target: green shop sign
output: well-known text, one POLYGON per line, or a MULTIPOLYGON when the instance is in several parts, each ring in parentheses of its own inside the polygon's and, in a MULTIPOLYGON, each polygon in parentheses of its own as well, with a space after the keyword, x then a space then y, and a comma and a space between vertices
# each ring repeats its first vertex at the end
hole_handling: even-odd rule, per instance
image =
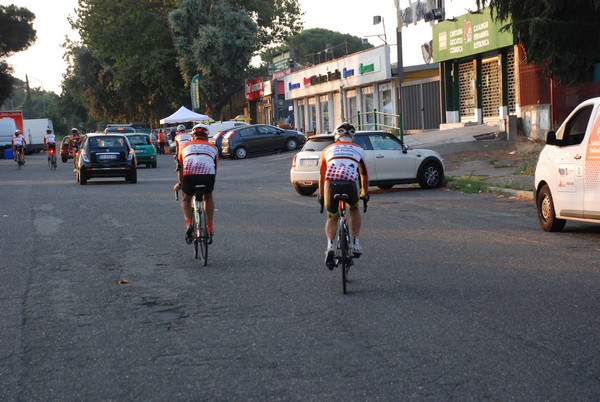
POLYGON ((435 62, 441 62, 449 60, 462 58, 513 45, 515 44, 515 40, 511 31, 502 31, 502 27, 511 23, 511 21, 496 22, 491 16, 489 9, 484 9, 481 13, 469 14, 457 17, 455 21, 448 20, 438 23, 433 26, 433 58, 435 62))

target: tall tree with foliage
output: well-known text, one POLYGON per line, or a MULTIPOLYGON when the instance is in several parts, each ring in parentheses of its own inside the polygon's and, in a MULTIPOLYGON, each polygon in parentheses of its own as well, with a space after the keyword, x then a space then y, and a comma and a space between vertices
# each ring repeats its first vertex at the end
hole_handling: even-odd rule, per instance
POLYGON ((234 93, 240 90, 250 59, 259 46, 257 25, 245 11, 232 8, 226 1, 194 0, 183 0, 178 8, 170 14, 170 19, 174 34, 175 45, 179 55, 178 62, 186 82, 190 83, 195 74, 199 74, 199 93, 206 112, 214 118, 219 119, 223 107, 234 93))
POLYGON ((25 8, 13 5, 5 6, 0 6, 0 104, 10 97, 14 88, 14 81, 12 75, 13 69, 4 59, 31 46, 36 41, 36 32, 33 28, 33 23, 35 16, 32 12, 25 8))
MULTIPOLYGON (((76 20, 71 21, 73 28, 77 30, 81 37, 81 43, 71 43, 69 49, 76 54, 84 47, 89 54, 85 57, 94 60, 93 66, 99 68, 92 71, 85 66, 75 66, 70 70, 70 74, 90 74, 90 77, 80 77, 76 80, 81 89, 89 96, 90 111, 94 117, 115 122, 142 121, 156 125, 161 118, 170 114, 184 102, 189 100, 189 92, 185 91, 182 78, 176 64, 176 55, 169 32, 168 14, 172 7, 173 0, 140 1, 132 0, 79 0, 76 20)), ((84 59, 72 58, 75 63, 84 59)))
POLYGON ((528 0, 477 0, 478 7, 489 6, 493 14, 502 21, 512 20, 512 29, 518 36, 526 51, 528 62, 544 65, 548 75, 566 82, 577 81, 590 81, 594 63, 600 62, 600 0, 562 0, 550 1, 528 0))

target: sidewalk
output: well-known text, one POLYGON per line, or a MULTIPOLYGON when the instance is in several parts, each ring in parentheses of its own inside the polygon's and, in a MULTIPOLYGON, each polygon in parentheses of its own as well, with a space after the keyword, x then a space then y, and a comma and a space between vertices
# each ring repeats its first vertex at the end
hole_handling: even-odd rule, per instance
POLYGON ((415 148, 429 148, 438 151, 444 159, 446 166, 446 176, 484 176, 494 192, 507 193, 519 199, 534 200, 533 190, 534 182, 533 176, 519 175, 515 174, 516 168, 508 164, 504 167, 502 161, 506 159, 518 160, 520 155, 516 154, 516 143, 497 138, 498 127, 487 125, 473 125, 452 129, 431 131, 423 133, 404 135, 405 143, 415 148), (520 190, 523 188, 530 188, 531 190, 520 190))

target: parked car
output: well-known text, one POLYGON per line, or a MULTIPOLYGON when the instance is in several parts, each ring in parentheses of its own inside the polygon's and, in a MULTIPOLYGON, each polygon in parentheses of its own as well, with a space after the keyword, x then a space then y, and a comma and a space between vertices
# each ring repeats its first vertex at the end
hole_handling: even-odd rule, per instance
POLYGON ((66 135, 61 142, 60 150, 60 154, 62 162, 65 164, 68 160, 73 158, 70 145, 70 141, 71 137, 70 135, 66 135))
POLYGON ((127 182, 132 183, 137 183, 137 161, 135 151, 124 134, 113 134, 91 133, 85 135, 80 149, 77 156, 77 180, 81 185, 85 185, 89 179, 100 177, 124 177, 127 182))
POLYGON ((126 134, 129 141, 135 152, 137 160, 138 166, 141 164, 145 164, 148 167, 157 168, 157 155, 155 146, 153 145, 149 134, 134 133, 136 134, 126 134))
POLYGON ((548 131, 546 139, 546 144, 540 153, 535 172, 535 199, 539 223, 544 231, 559 232, 563 230, 567 220, 572 220, 593 223, 600 223, 600 196, 598 176, 600 169, 600 96, 582 102, 572 111, 556 131, 548 131))
POLYGON ((254 124, 235 128, 228 131, 223 137, 221 149, 223 157, 243 159, 249 154, 265 153, 269 152, 285 150, 292 151, 305 142, 305 137, 303 133, 295 130, 284 130, 274 126, 262 124, 254 124))
POLYGON ((135 133, 136 129, 132 127, 128 124, 108 124, 104 131, 104 133, 120 133, 124 134, 131 133, 135 133))
MULTIPOLYGON (((389 133, 381 131, 357 131, 354 138, 355 142, 363 147, 365 151, 365 158, 369 176, 369 185, 385 189, 391 188, 395 185, 417 183, 423 188, 428 189, 439 187, 443 185, 445 168, 441 155, 433 150, 419 149, 413 149, 404 143, 397 137, 389 133)), ((318 187, 321 153, 324 148, 334 142, 333 133, 310 136, 301 151, 294 155, 290 172, 290 179, 293 187, 298 194, 307 196, 313 194, 318 187)))

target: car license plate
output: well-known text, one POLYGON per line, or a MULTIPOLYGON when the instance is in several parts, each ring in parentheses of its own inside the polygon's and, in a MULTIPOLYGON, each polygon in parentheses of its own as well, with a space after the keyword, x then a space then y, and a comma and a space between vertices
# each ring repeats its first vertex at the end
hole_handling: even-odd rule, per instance
POLYGON ((301 159, 300 162, 300 166, 307 167, 314 167, 318 166, 318 159, 301 159))
POLYGON ((135 150, 136 154, 140 153, 144 153, 146 151, 143 149, 137 149, 135 150))
POLYGON ((100 160, 114 160, 118 159, 118 154, 97 154, 97 159, 100 160))

